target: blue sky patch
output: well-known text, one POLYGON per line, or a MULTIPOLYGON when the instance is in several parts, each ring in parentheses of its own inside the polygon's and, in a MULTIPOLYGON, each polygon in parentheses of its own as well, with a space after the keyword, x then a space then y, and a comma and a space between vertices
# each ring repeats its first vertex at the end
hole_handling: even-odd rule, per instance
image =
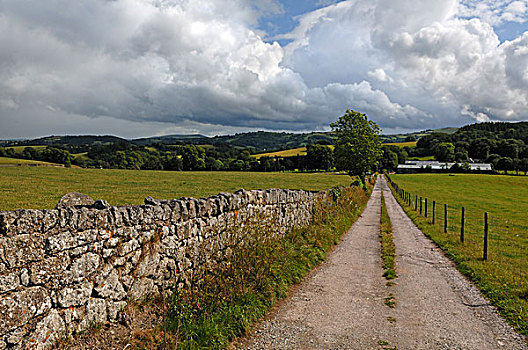
POLYGON ((266 41, 278 41, 282 46, 290 40, 274 40, 273 38, 278 35, 291 32, 298 24, 296 17, 329 5, 343 1, 344 0, 339 0, 335 1, 331 0, 285 0, 281 2, 284 10, 283 13, 266 16, 260 18, 259 23, 260 29, 267 33, 266 41))

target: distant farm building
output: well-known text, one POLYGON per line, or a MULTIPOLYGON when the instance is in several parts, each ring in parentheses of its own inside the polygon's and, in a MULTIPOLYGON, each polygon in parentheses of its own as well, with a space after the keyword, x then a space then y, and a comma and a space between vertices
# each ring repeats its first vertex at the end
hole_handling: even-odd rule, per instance
POLYGON ((402 173, 430 172, 445 172, 451 170, 454 165, 455 168, 462 169, 465 167, 469 167, 468 170, 479 172, 491 172, 492 168, 491 164, 483 163, 455 163, 449 162, 427 161, 421 161, 409 160, 402 164, 398 164, 397 172, 402 173))

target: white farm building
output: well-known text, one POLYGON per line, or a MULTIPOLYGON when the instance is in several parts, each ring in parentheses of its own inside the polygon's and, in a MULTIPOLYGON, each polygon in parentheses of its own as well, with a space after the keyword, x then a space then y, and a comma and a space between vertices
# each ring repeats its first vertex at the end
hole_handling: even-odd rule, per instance
MULTIPOLYGON (((398 172, 409 172, 434 171, 447 171, 457 164, 461 167, 466 165, 463 163, 443 162, 435 161, 422 161, 408 160, 403 164, 399 164, 397 168, 398 172)), ((493 170, 491 164, 485 163, 467 163, 471 171, 475 171, 488 172, 493 170)))

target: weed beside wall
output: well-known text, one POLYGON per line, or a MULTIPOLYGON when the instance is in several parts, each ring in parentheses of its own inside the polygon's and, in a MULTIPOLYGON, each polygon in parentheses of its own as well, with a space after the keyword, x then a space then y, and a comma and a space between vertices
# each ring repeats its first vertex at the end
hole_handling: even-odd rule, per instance
POLYGON ((280 218, 276 212, 270 216, 260 214, 244 218, 237 227, 232 224, 229 236, 234 237, 251 237, 243 242, 232 242, 239 248, 231 250, 230 258, 218 265, 206 264, 206 273, 192 278, 188 288, 180 289, 173 297, 170 303, 170 312, 167 329, 178 347, 183 349, 204 348, 225 348, 233 338, 245 335, 255 322, 265 315, 278 299, 285 297, 290 286, 299 282, 312 268, 325 259, 332 246, 338 244, 342 236, 361 213, 368 199, 369 193, 357 187, 330 190, 326 195, 316 197, 313 208, 312 223, 308 226, 293 228, 285 232, 278 232, 274 229, 280 218))

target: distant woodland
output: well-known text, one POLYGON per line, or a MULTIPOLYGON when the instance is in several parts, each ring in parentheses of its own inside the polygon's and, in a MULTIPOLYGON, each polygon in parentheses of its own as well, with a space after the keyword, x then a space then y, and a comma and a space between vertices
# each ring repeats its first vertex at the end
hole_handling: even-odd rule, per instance
MULTIPOLYGON (((91 168, 138 169, 159 170, 205 170, 268 171, 318 171, 339 170, 334 161, 332 133, 315 133, 303 134, 256 132, 225 136, 220 136, 211 138, 199 135, 179 135, 131 140, 127 140, 111 136, 64 136, 22 141, 3 141, 4 147, 0 147, 0 156, 42 161, 91 168), (274 156, 253 157, 258 153, 295 148, 306 147, 306 155, 298 155, 286 157, 274 156)), ((490 123, 471 124, 449 133, 432 131, 396 136, 381 136, 382 140, 416 142, 416 146, 383 145, 383 157, 379 161, 379 170, 393 170, 408 159, 434 159, 447 162, 484 162, 491 163, 495 170, 524 172, 528 172, 528 122, 512 123, 490 123)))

